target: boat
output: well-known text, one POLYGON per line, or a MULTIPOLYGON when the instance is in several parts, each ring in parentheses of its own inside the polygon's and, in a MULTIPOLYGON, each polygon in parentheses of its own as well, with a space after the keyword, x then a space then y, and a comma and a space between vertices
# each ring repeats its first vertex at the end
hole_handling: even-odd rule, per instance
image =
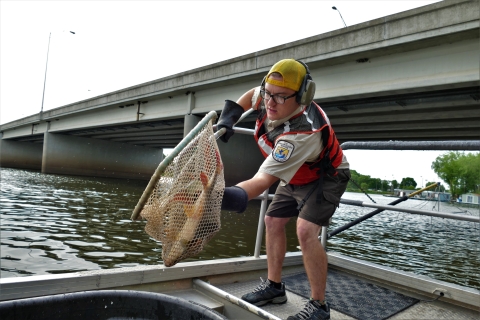
MULTIPOLYGON (((154 266, 92 271, 70 274, 26 277, 1 279, 2 290, 0 306, 0 315, 2 319, 20 319, 12 313, 24 303, 35 297, 43 297, 47 300, 74 293, 91 293, 97 291, 103 294, 106 290, 127 292, 154 292, 185 300, 183 307, 188 308, 199 304, 214 310, 228 319, 281 319, 302 309, 306 297, 287 291, 289 301, 284 305, 268 305, 262 308, 256 307, 240 300, 239 296, 252 288, 258 283, 258 279, 266 274, 266 256, 233 258, 211 261, 178 263, 175 267, 154 266)), ((403 272, 386 267, 337 254, 329 253, 329 274, 333 271, 384 288, 390 292, 399 293, 424 302, 417 303, 396 314, 403 319, 423 319, 428 318, 443 319, 447 310, 449 319, 473 319, 479 314, 478 303, 480 297, 478 290, 451 284, 426 277, 403 272)), ((284 275, 298 274, 303 272, 301 252, 287 254, 284 266, 284 275)), ((332 308, 332 319, 350 319, 348 315, 342 313, 332 308)), ((107 307, 114 308, 118 303, 110 305, 111 296, 103 302, 99 311, 107 307)), ((69 307, 65 315, 73 311, 69 307)), ((31 311, 38 314, 38 309, 31 311)), ((370 308, 376 309, 373 303, 370 308)), ((56 309, 61 309, 61 303, 56 309)))
MULTIPOLYGON (((181 262, 171 267, 160 265, 97 270, 72 273, 5 278, 0 279, 0 319, 112 319, 282 319, 300 311, 308 299, 308 285, 306 281, 301 249, 286 254, 283 266, 283 279, 286 283, 288 301, 284 304, 258 307, 241 300, 241 296, 250 291, 259 284, 259 279, 267 275, 267 257, 260 254, 264 226, 263 221, 268 201, 274 197, 266 191, 256 199, 262 202, 254 254, 250 256, 191 262, 181 262)), ((329 261, 328 279, 335 279, 329 284, 337 286, 329 292, 327 282, 327 298, 331 304, 331 319, 477 319, 480 311, 480 290, 446 282, 354 258, 327 250, 327 237, 332 234, 324 227, 319 239, 326 249, 329 261), (330 299, 334 293, 338 296, 337 300, 330 299)), ((383 206, 342 199, 341 204, 376 208, 378 212, 388 210, 480 223, 480 218, 474 215, 450 214, 433 211, 400 208, 393 205, 383 206)), ((342 148, 347 149, 353 147, 351 142, 342 144, 342 148)), ((250 129, 237 129, 237 131, 251 134, 250 129)), ((432 142, 440 147, 442 142, 437 142, 432 142)))
MULTIPOLYGON (((156 299, 162 304, 166 304, 173 299, 180 302, 173 312, 189 310, 193 312, 201 306, 206 308, 204 313, 215 311, 212 316, 204 319, 215 319, 220 315, 227 319, 282 319, 301 310, 306 300, 305 296, 297 292, 287 291, 288 301, 285 305, 270 305, 260 308, 242 301, 240 297, 258 284, 259 278, 266 275, 266 255, 254 255, 254 256, 191 262, 181 262, 171 268, 162 265, 88 271, 66 274, 31 276, 0 279, 0 319, 25 319, 29 317, 16 317, 20 310, 26 310, 25 305, 34 304, 30 311, 33 319, 40 319, 39 312, 44 309, 48 302, 53 303, 57 299, 57 304, 48 309, 64 316, 78 313, 78 317, 68 316, 74 319, 102 319, 95 314, 103 315, 106 307, 123 313, 129 305, 132 310, 137 310, 131 306, 139 303, 149 305, 149 299, 156 298, 145 294, 157 294, 156 299), (99 306, 90 304, 88 309, 81 303, 75 303, 68 300, 86 296, 92 301, 100 299, 99 306)), ((395 313, 399 319, 473 319, 478 316, 480 296, 479 290, 453 284, 375 264, 328 251, 329 267, 329 279, 333 274, 379 288, 393 295, 400 295, 418 301, 395 313)), ((304 273, 301 250, 286 254, 283 272, 285 277, 300 275, 304 273)), ((343 313, 332 306, 332 319, 356 319, 351 315, 343 313)), ((366 307, 372 309, 372 318, 377 311, 374 302, 366 307)), ((132 319, 158 319, 147 317, 142 313, 142 317, 133 314, 132 319)), ((348 294, 349 286, 345 286, 343 294, 348 294)), ((173 313, 171 319, 181 319, 173 313)), ((49 315, 44 319, 54 319, 49 315)), ((257 244, 262 240, 257 238, 257 244)))
POLYGON ((447 202, 451 202, 451 194, 446 192, 427 191, 423 191, 420 196, 419 199, 423 200, 432 201, 447 202))

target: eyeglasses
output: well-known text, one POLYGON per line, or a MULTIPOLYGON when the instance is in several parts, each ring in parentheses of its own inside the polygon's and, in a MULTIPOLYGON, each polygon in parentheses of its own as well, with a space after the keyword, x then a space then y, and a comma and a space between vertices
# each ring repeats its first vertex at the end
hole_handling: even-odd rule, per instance
POLYGON ((268 92, 264 90, 260 90, 261 97, 265 99, 266 100, 270 100, 268 99, 273 98, 276 104, 284 104, 286 100, 295 96, 296 96, 297 93, 295 93, 289 96, 281 96, 277 94, 271 94, 268 92))

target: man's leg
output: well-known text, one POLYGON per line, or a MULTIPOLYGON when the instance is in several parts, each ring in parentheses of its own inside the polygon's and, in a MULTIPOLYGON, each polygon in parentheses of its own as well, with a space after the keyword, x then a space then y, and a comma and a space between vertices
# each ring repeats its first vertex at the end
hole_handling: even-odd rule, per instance
POLYGON ((302 252, 305 270, 308 277, 311 289, 311 297, 315 300, 323 301, 325 298, 328 262, 326 253, 318 238, 322 226, 320 226, 298 217, 297 224, 297 234, 302 252))
POLYGON ((328 265, 326 253, 318 238, 321 227, 320 226, 302 218, 298 218, 297 223, 297 234, 302 252, 305 270, 308 277, 311 289, 311 298, 306 304, 303 310, 293 316, 288 317, 287 320, 313 319, 326 320, 330 320, 330 309, 328 304, 325 300, 325 295, 327 275, 327 269, 328 265))
POLYGON ((267 255, 268 277, 269 280, 280 283, 281 282, 282 268, 283 263, 286 251, 286 241, 285 226, 291 218, 278 218, 266 216, 265 218, 266 234, 266 249, 267 255))
POLYGON ((290 218, 274 218, 266 216, 265 220, 266 228, 267 266, 268 264, 268 279, 264 281, 250 293, 243 295, 242 299, 257 306, 261 306, 267 303, 272 303, 277 304, 287 302, 287 298, 284 285, 281 281, 282 267, 286 250, 286 246, 285 225, 290 218))

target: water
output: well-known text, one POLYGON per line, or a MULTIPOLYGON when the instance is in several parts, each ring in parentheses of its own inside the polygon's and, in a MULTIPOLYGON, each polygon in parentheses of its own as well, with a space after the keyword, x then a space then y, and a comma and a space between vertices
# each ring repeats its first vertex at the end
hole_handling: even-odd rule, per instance
MULTIPOLYGON (((2 278, 32 275, 53 274, 88 270, 162 264, 161 255, 161 245, 144 232, 145 221, 131 222, 130 216, 148 181, 107 179, 44 174, 35 171, 1 168, 1 257, 0 262, 2 278)), ((475 223, 385 211, 333 237, 328 243, 328 250, 339 252, 346 255, 418 274, 426 275, 439 280, 480 289, 479 225, 475 223)), ((188 260, 204 260, 253 255, 259 215, 260 201, 252 201, 244 214, 222 212, 222 228, 199 256, 188 260)), ((342 205, 335 215, 330 231, 375 209, 346 206, 342 205)), ((409 200, 397 205, 427 210, 438 210, 438 203, 415 200, 409 200)), ((298 242, 295 233, 295 221, 287 225, 288 251, 297 251, 298 242)), ((479 215, 479 209, 459 208, 441 202, 440 211, 479 215)), ((358 193, 345 193, 344 198, 371 202, 365 195, 358 193)), ((378 204, 387 204, 395 199, 377 195, 371 195, 378 204)))

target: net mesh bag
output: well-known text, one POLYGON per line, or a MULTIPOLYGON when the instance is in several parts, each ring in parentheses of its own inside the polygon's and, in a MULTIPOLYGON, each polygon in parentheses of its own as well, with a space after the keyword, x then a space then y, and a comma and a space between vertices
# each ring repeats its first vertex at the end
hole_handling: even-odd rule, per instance
POLYGON ((223 166, 210 120, 187 145, 181 151, 166 168, 163 174, 158 181, 140 213, 141 217, 147 220, 145 231, 152 237, 161 242, 162 246, 162 258, 166 267, 172 266, 181 260, 194 256, 201 252, 210 239, 221 229, 221 204, 225 186, 223 166))

